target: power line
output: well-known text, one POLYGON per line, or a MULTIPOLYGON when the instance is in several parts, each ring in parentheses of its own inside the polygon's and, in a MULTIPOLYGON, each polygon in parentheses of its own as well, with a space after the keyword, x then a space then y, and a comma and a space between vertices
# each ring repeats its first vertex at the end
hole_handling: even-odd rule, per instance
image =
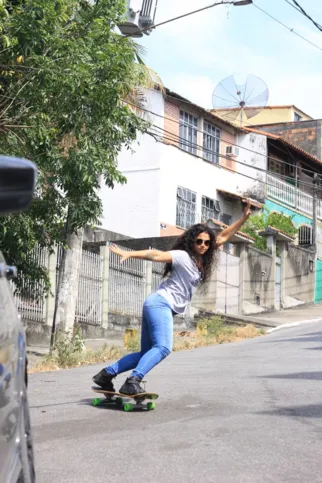
MULTIPOLYGON (((294 164, 279 159, 257 151, 245 147, 235 143, 229 142, 231 145, 252 153, 262 156, 269 160, 276 161, 287 166, 291 166, 294 167, 294 164)), ((142 110, 143 111, 151 114, 174 123, 175 124, 180 126, 180 122, 171 118, 167 117, 144 108, 128 101, 125 101, 127 104, 142 110)), ((308 173, 316 174, 316 171, 311 170, 307 169, 302 170, 308 173)), ((199 133, 205 134, 205 131, 195 128, 195 131, 199 133)), ((222 138, 218 136, 212 135, 214 139, 222 140, 222 138)))
POLYGON ((292 1, 294 5, 293 5, 287 0, 286 0, 287 2, 288 3, 301 13, 304 16, 310 20, 318 29, 318 30, 322 31, 322 27, 309 15, 307 13, 303 8, 296 0, 292 0, 292 1), (294 6, 295 4, 295 8, 294 6))
MULTIPOLYGON (((234 1, 226 1, 224 0, 220 2, 216 2, 212 4, 196 10, 183 14, 179 16, 175 17, 169 19, 154 25, 143 29, 138 30, 142 33, 153 30, 159 27, 167 24, 181 19, 207 10, 215 7, 221 5, 225 5, 234 4, 234 1)), ((122 37, 123 38, 127 38, 133 36, 133 32, 132 34, 128 34, 122 37)))
MULTIPOLYGON (((226 160, 232 161, 229 157, 219 153, 215 153, 211 150, 199 144, 188 141, 182 142, 182 140, 179 136, 168 131, 155 125, 152 125, 164 133, 165 133, 169 136, 162 136, 162 138, 172 142, 175 141, 186 145, 196 149, 204 152, 208 152, 226 160)), ((253 169, 266 174, 273 174, 266 169, 258 167, 252 166, 237 160, 233 160, 234 163, 239 164, 248 168, 253 169)), ((253 180, 264 184, 268 186, 276 187, 275 185, 247 175, 243 173, 237 172, 239 174, 253 180)), ((163 141, 156 140, 154 136, 161 137, 159 133, 155 132, 148 132, 148 134, 152 135, 157 142, 161 142, 163 141)), ((301 181, 302 185, 308 186, 313 189, 312 183, 301 181)), ((208 159, 202 156, 198 155, 199 158, 205 161, 210 162, 208 159)), ((235 170, 227 168, 227 167, 220 165, 223 168, 236 173, 235 170)), ((176 148, 182 150, 178 145, 172 145, 176 148)))
POLYGON ((294 28, 291 28, 286 25, 275 17, 270 14, 260 7, 254 3, 253 2, 254 7, 261 11, 262 12, 276 22, 281 25, 292 33, 293 33, 297 36, 303 40, 316 48, 322 52, 322 47, 321 47, 307 39, 307 38, 303 36, 294 30, 294 28))

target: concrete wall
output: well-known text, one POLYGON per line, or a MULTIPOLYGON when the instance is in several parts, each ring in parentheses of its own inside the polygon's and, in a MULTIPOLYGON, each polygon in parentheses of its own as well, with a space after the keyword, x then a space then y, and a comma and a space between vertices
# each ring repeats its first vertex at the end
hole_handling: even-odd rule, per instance
POLYGON ((310 271, 310 259, 313 263, 314 257, 312 252, 293 245, 282 244, 281 249, 282 284, 281 298, 282 308, 289 308, 301 304, 314 302, 315 284, 315 268, 312 263, 310 271), (284 274, 283 271, 283 261, 285 263, 284 274))
POLYGON ((241 246, 240 260, 240 313, 247 314, 251 314, 274 310, 275 268, 275 257, 268 253, 256 249, 252 247, 241 246))

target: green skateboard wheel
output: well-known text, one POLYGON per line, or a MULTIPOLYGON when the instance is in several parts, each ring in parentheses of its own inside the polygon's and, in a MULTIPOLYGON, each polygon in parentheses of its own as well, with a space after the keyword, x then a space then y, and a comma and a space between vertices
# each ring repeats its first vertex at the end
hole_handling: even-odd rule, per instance
POLYGON ((122 405, 123 401, 121 397, 117 397, 115 400, 116 404, 118 405, 122 405))
POLYGON ((94 398, 92 402, 94 406, 97 406, 101 404, 101 399, 99 398, 94 398))
POLYGON ((154 410, 156 406, 157 405, 153 402, 149 402, 148 404, 147 402, 147 410, 154 410))
POLYGON ((133 404, 129 403, 125 403, 123 406, 124 411, 128 412, 133 410, 133 404))

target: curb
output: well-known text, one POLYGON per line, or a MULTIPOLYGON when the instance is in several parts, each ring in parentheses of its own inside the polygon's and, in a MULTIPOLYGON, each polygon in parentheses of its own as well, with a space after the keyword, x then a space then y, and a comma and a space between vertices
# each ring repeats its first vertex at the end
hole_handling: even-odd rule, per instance
POLYGON ((318 318, 314 319, 309 319, 296 322, 287 324, 284 324, 267 330, 267 333, 271 333, 282 329, 296 327, 307 324, 312 323, 322 322, 322 318, 318 318))

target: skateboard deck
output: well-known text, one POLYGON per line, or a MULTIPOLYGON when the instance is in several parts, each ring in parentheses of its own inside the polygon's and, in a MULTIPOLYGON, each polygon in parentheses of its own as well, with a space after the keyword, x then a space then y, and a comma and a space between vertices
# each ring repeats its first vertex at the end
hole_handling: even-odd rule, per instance
POLYGON ((143 404, 145 400, 155 400, 159 398, 158 394, 149 392, 131 396, 122 394, 117 392, 113 392, 104 390, 98 387, 92 387, 92 390, 96 393, 105 395, 105 399, 97 398, 93 398, 93 405, 96 406, 106 403, 115 403, 123 408, 124 411, 131 411, 134 409, 141 409, 152 410, 156 407, 154 402, 148 402, 147 404, 143 404), (134 404, 128 401, 133 399, 134 404))

